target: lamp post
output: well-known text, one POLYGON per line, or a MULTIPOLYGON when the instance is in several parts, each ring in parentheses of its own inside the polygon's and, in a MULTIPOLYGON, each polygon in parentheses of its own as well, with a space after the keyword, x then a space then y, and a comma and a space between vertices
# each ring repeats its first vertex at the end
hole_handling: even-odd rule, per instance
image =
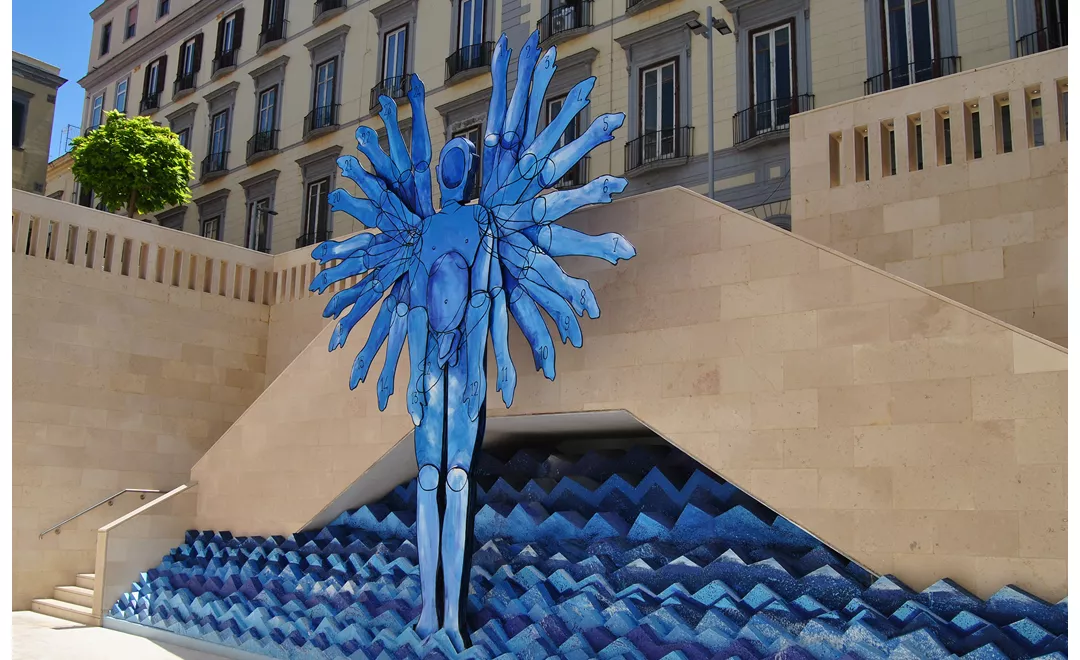
POLYGON ((687 26, 696 34, 704 36, 707 41, 707 72, 708 86, 707 111, 709 124, 708 129, 708 189, 710 199, 715 199, 715 188, 714 139, 715 124, 714 109, 713 40, 712 31, 709 26, 715 29, 722 35, 731 34, 731 29, 723 18, 717 19, 713 17, 711 3, 706 8, 706 20, 705 25, 695 19, 688 22, 687 26))

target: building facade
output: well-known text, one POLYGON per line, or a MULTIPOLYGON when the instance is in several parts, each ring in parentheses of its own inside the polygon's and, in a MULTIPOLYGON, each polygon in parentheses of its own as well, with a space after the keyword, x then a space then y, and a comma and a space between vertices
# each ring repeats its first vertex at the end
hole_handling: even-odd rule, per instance
POLYGON ((14 51, 12 55, 13 91, 13 188, 40 194, 45 192, 46 176, 57 89, 67 81, 59 75, 61 69, 14 51))
MULTIPOLYGON (((325 195, 340 184, 334 159, 355 149, 354 130, 361 125, 382 129, 376 98, 383 93, 399 101, 399 120, 409 136, 408 74, 417 73, 428 88, 428 117, 435 154, 452 135, 470 136, 479 144, 490 92, 489 66, 494 42, 504 32, 515 51, 538 28, 544 46, 559 45, 559 69, 549 89, 549 113, 553 115, 573 83, 591 75, 596 78, 591 104, 564 139, 584 130, 591 116, 622 111, 628 118, 617 139, 593 151, 589 162, 570 173, 561 185, 574 186, 602 172, 629 177, 628 195, 680 184, 700 192, 707 191, 708 97, 704 5, 688 0, 631 0, 614 4, 583 0, 560 5, 518 0, 319 0, 313 3, 278 0, 145 0, 125 2, 109 0, 92 11, 95 32, 88 73, 79 83, 86 89, 85 127, 98 125, 108 109, 147 114, 176 131, 193 152, 198 180, 192 183, 193 203, 157 214, 160 223, 263 251, 280 252, 355 229, 329 211, 325 195)), ((725 0, 715 8, 714 67, 716 199, 790 227, 789 125, 792 114, 1061 45, 1067 12, 1063 0, 725 0)))

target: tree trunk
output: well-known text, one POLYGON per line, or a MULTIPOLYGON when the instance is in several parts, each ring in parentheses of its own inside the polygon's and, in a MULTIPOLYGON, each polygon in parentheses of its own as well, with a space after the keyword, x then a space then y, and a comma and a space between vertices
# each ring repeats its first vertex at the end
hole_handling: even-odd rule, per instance
POLYGON ((132 189, 130 193, 128 204, 128 215, 130 219, 135 219, 136 215, 136 211, 138 195, 136 190, 132 189))

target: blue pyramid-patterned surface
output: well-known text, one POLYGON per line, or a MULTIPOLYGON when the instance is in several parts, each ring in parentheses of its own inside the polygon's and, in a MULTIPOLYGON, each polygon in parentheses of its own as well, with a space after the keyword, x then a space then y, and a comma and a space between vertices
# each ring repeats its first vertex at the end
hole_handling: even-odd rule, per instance
POLYGON ((193 532, 114 605, 109 616, 276 658, 524 658, 700 660, 776 660, 1065 658, 1067 654, 1067 600, 1052 605, 1009 585, 984 602, 946 579, 917 594, 892 576, 875 577, 670 447, 637 446, 627 450, 573 453, 521 450, 505 461, 484 453, 475 471, 478 485, 474 556, 467 610, 472 647, 459 656, 443 633, 422 641, 412 630, 421 608, 415 537, 415 481, 399 486, 378 503, 347 512, 321 530, 273 537, 234 537, 226 532, 193 532))

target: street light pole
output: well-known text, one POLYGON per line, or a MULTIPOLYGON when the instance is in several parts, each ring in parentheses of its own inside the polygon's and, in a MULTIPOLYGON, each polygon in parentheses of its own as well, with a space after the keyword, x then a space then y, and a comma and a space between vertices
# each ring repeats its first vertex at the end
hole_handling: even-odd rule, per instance
POLYGON ((707 66, 708 90, 707 111, 709 124, 708 129, 708 190, 710 199, 715 199, 714 145, 715 118, 714 113, 713 48, 713 22, 711 2, 706 7, 706 33, 708 42, 707 49, 707 66))

